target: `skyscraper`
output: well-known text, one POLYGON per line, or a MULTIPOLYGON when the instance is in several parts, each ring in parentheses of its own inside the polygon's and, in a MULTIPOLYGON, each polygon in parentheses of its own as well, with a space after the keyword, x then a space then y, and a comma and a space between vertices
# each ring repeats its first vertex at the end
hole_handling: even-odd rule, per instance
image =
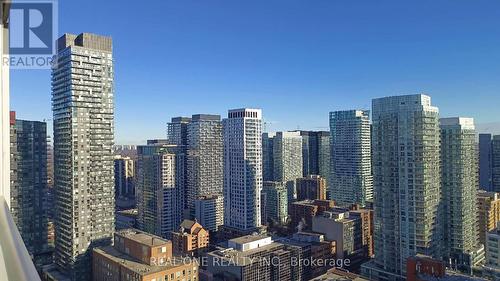
POLYGON ((303 172, 303 176, 314 175, 320 175, 326 178, 330 175, 330 160, 330 132, 324 131, 300 131, 300 135, 302 136, 303 172))
POLYGON ((275 133, 267 133, 267 132, 262 134, 262 142, 263 164, 263 180, 266 181, 274 181, 274 162, 273 145, 274 141, 275 133))
POLYGON ((274 181, 282 182, 286 182, 287 185, 289 202, 295 200, 297 195, 296 188, 296 180, 303 177, 302 141, 302 137, 299 132, 277 132, 274 138, 273 145, 273 154, 274 158, 273 162, 274 166, 274 181))
POLYGON ((404 280, 407 258, 416 254, 439 255, 438 249, 440 240, 437 225, 441 178, 440 163, 440 135, 438 115, 438 108, 431 105, 431 99, 428 95, 410 95, 381 98, 373 100, 373 130, 372 134, 375 214, 374 219, 375 249, 375 260, 362 266, 363 274, 373 280, 404 280))
POLYGON ((187 117, 175 117, 170 120, 172 121, 167 124, 167 132, 168 140, 169 144, 182 145, 187 145, 187 127, 190 122, 191 122, 191 118, 187 117))
POLYGON ((115 198, 134 198, 135 194, 135 189, 134 185, 135 181, 135 165, 134 160, 129 157, 124 157, 117 155, 119 156, 115 156, 114 162, 115 184, 115 198))
MULTIPOLYGON (((318 159, 319 175, 325 179, 327 190, 329 185, 331 161, 331 153, 330 144, 331 140, 330 136, 330 132, 321 131, 318 137, 318 159)), ((304 176, 308 176, 305 173, 304 176)))
POLYGON ((477 221, 478 210, 477 205, 477 195, 479 184, 477 172, 478 168, 475 126, 472 118, 455 117, 457 118, 440 118, 441 137, 442 189, 443 220, 441 224, 443 228, 443 252, 444 260, 451 261, 453 267, 472 274, 472 268, 484 259, 484 248, 478 244, 479 235, 477 221))
POLYGON ((319 155, 318 146, 318 142, 319 132, 309 131, 300 131, 300 134, 302 137, 303 169, 303 176, 312 175, 319 175, 319 166, 318 159, 319 155))
POLYGON ((500 192, 500 135, 494 135, 492 141, 491 145, 492 153, 492 163, 491 161, 492 169, 492 176, 491 174, 492 182, 492 190, 495 192, 500 192))
POLYGON ((492 191, 492 134, 479 134, 479 168, 480 184, 480 188, 487 191, 492 191))
POLYGON ((371 166, 371 139, 369 115, 369 111, 365 110, 349 110, 347 111, 340 111, 330 112, 331 154, 331 164, 330 191, 331 199, 341 206, 353 204, 358 204, 365 206, 367 202, 373 200, 373 180, 371 166))
MULTIPOLYGON (((214 194, 222 196, 223 190, 223 154, 222 125, 219 115, 198 114, 192 116, 191 121, 187 126, 187 195, 187 204, 192 216, 195 216, 195 200, 201 197, 214 194)), ((218 213, 213 216, 223 216, 222 210, 214 209, 218 213)))
POLYGON ((174 145, 157 144, 153 145, 142 145, 137 147, 138 153, 136 190, 136 197, 138 212, 138 218, 137 222, 139 229, 165 238, 169 238, 170 232, 176 230, 182 221, 183 212, 185 181, 185 156, 184 154, 185 150, 182 146, 174 145))
POLYGON ((37 255, 44 253, 48 250, 47 222, 48 224, 47 207, 45 204, 47 197, 47 160, 46 123, 42 122, 21 120, 15 120, 15 113, 11 115, 12 120, 11 141, 11 213, 28 251, 37 259, 37 255))
POLYGON ((262 188, 262 115, 261 109, 252 109, 245 108, 241 109, 228 110, 228 118, 223 120, 224 156, 224 213, 225 225, 240 230, 248 230, 254 228, 260 227, 261 223, 260 195, 262 188))
POLYGON ((273 222, 282 224, 286 223, 287 218, 288 214, 288 200, 286 182, 273 182, 267 181, 263 183, 262 196, 262 205, 266 207, 262 211, 263 223, 268 223, 268 221, 273 221, 273 222))
POLYGON ((110 244, 114 230, 114 175, 113 158, 114 124, 112 38, 88 33, 83 33, 78 35, 66 34, 57 40, 57 53, 52 72, 52 99, 54 138, 54 169, 56 236, 55 263, 74 280, 90 280, 90 269, 91 248, 96 246, 110 244))

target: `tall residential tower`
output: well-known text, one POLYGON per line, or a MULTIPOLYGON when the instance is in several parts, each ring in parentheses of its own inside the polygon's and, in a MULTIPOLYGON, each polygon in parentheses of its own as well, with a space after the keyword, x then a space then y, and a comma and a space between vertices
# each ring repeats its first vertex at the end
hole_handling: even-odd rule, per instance
POLYGON ((302 137, 299 132, 277 132, 273 141, 273 161, 274 167, 273 171, 274 177, 274 181, 281 182, 285 182, 287 186, 288 197, 288 201, 291 202, 295 200, 297 196, 296 185, 296 180, 303 177, 302 141, 302 137))
POLYGON ((177 230, 182 221, 183 213, 185 182, 185 148, 177 145, 159 144, 151 144, 149 145, 142 145, 137 147, 138 152, 136 190, 136 197, 138 213, 137 223, 139 228, 144 231, 150 233, 166 238, 170 238, 170 232, 177 230))
POLYGON ((480 188, 487 191, 493 191, 492 184, 492 134, 479 134, 479 170, 480 184, 480 188))
MULTIPOLYGON (((37 259, 37 255, 47 252, 48 248, 48 235, 47 233, 48 215, 46 203, 47 197, 47 152, 46 123, 37 121, 17 120, 12 119, 11 144, 11 213, 26 246, 29 252, 37 259)), ((10 116, 15 118, 15 112, 10 116)))
POLYGON ((440 201, 441 172, 440 167, 440 137, 438 108, 431 105, 431 99, 428 95, 409 95, 373 99, 373 131, 372 135, 375 215, 374 219, 375 255, 375 260, 362 266, 362 272, 372 280, 405 280, 406 270, 406 261, 408 257, 419 254, 438 256, 440 239, 437 227, 438 223, 438 209, 440 201))
POLYGON ((249 230, 261 226, 261 201, 260 197, 263 183, 262 178, 262 113, 260 109, 252 109, 245 108, 241 109, 228 110, 228 118, 223 120, 224 156, 224 201, 225 203, 224 214, 225 225, 240 230, 249 230))
POLYGON ((372 201, 373 197, 373 182, 371 162, 371 139, 369 115, 369 111, 363 110, 351 110, 347 111, 342 111, 330 112, 331 152, 331 160, 330 193, 331 199, 341 206, 353 204, 358 204, 365 206, 368 201, 372 201))
POLYGON ((91 248, 102 245, 110 244, 114 230, 114 177, 113 152, 114 132, 113 73, 112 38, 88 33, 83 33, 78 35, 66 34, 57 40, 57 54, 52 72, 52 98, 54 141, 54 172, 56 236, 55 263, 74 280, 90 280, 91 248))
POLYGON ((457 117, 440 119, 441 137, 442 188, 443 224, 443 256, 445 261, 451 261, 451 265, 467 273, 472 273, 472 267, 477 265, 484 260, 484 247, 478 243, 479 235, 477 221, 478 210, 477 203, 477 193, 479 188, 477 151, 476 142, 476 133, 473 118, 468 118, 457 117))
MULTIPOLYGON (((187 126, 187 184, 186 188, 187 198, 187 205, 190 210, 191 216, 200 221, 201 217, 196 217, 195 206, 195 201, 205 196, 214 195, 222 196, 223 190, 223 151, 222 128, 222 123, 219 115, 198 114, 192 116, 191 121, 187 126)), ((221 209, 215 208, 216 213, 211 216, 215 217, 223 217, 223 213, 221 209)), ((220 227, 217 224, 216 228, 220 227)))

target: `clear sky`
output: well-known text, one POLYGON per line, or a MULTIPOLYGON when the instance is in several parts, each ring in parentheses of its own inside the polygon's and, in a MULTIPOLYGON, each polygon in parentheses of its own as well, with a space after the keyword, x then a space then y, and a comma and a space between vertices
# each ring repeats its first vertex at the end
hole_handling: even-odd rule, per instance
MULTIPOLYGON (((115 67, 115 90, 116 144, 140 143, 149 138, 165 138, 167 121, 173 116, 209 113, 225 115, 229 108, 248 107, 261 107, 269 130, 310 129, 325 129, 328 125, 328 111, 370 107, 372 98, 399 94, 426 93, 432 96, 434 105, 439 106, 442 117, 459 116, 474 117, 482 130, 493 129, 500 133, 500 1, 443 0, 439 1, 307 0, 245 0, 167 0, 161 1, 59 0, 59 33, 90 32, 113 36, 115 67)), ((21 119, 39 120, 51 118, 50 70, 18 70, 11 73, 11 103, 21 119)))

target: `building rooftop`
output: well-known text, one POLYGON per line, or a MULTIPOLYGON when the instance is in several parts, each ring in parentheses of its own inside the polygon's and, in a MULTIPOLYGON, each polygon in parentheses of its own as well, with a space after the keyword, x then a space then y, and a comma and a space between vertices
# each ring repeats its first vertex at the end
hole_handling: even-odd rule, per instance
POLYGON ((220 115, 206 114, 194 114, 196 115, 192 115, 192 120, 195 121, 201 120, 210 121, 219 121, 221 120, 221 116, 220 115))
POLYGON ((223 199, 222 195, 218 194, 210 194, 208 195, 203 195, 197 198, 195 201, 199 201, 210 200, 219 199, 219 198, 223 199))
POLYGON ((480 190, 477 192, 477 196, 479 197, 486 198, 490 198, 494 200, 496 200, 498 197, 498 193, 494 192, 482 191, 484 190, 480 190))
POLYGON ((324 240, 324 234, 319 233, 307 232, 298 232, 294 234, 293 235, 293 239, 295 240, 307 242, 311 243, 312 242, 323 242, 324 240))
POLYGON ((154 235, 147 233, 141 231, 136 229, 126 229, 118 231, 115 234, 129 239, 146 246, 155 247, 170 243, 170 241, 154 235))
POLYGON ((130 217, 137 217, 138 213, 138 209, 129 209, 125 210, 118 211, 115 213, 119 213, 118 214, 130 217))
POLYGON ((191 229, 192 227, 196 222, 192 220, 184 219, 186 220, 183 220, 180 226, 181 227, 185 229, 191 229))
POLYGON ((317 277, 313 279, 310 280, 313 281, 367 281, 369 280, 361 277, 361 276, 348 272, 343 271, 336 269, 332 269, 327 272, 327 273, 317 277))
POLYGON ((232 264, 239 266, 244 266, 252 263, 256 261, 255 257, 260 253, 271 251, 276 251, 283 247, 283 244, 275 242, 271 242, 273 243, 267 245, 245 251, 239 251, 232 248, 224 249, 217 250, 209 253, 209 255, 215 256, 225 261, 229 261, 231 265, 232 264))
POLYGON ((229 242, 232 242, 238 244, 242 244, 249 243, 261 240, 270 238, 269 236, 265 235, 248 235, 246 236, 239 237, 232 239, 230 239, 229 242))
MULTIPOLYGON (((121 265, 142 276, 167 270, 176 267, 188 264, 190 262, 184 259, 174 258, 165 261, 163 265, 150 265, 144 264, 140 261, 117 250, 111 246, 106 246, 108 247, 96 248, 93 251, 100 254, 113 261, 121 265)), ((193 267, 195 264, 193 261, 193 267)))
POLYGON ((191 118, 189 117, 173 117, 172 119, 171 117, 171 122, 190 122, 191 120, 191 118))

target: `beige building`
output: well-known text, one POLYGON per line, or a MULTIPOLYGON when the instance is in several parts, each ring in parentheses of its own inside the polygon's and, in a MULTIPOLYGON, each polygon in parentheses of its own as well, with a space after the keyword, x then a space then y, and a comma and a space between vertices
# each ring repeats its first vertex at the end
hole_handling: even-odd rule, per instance
POLYGON ((177 255, 187 255, 195 252, 198 250, 208 247, 209 243, 209 232, 203 228, 201 224, 195 221, 185 219, 181 224, 178 232, 172 232, 173 251, 177 255))
POLYGON ((114 246, 110 246, 93 249, 93 281, 117 281, 121 280, 140 281, 194 281, 198 280, 198 267, 196 263, 185 259, 176 258, 172 256, 172 242, 135 229, 126 229, 115 233, 114 240, 114 246))
POLYGON ((500 221, 500 198, 498 193, 493 192, 479 191, 477 196, 478 204, 478 226, 479 232, 480 242, 486 246, 486 233, 496 228, 497 221, 500 221))

